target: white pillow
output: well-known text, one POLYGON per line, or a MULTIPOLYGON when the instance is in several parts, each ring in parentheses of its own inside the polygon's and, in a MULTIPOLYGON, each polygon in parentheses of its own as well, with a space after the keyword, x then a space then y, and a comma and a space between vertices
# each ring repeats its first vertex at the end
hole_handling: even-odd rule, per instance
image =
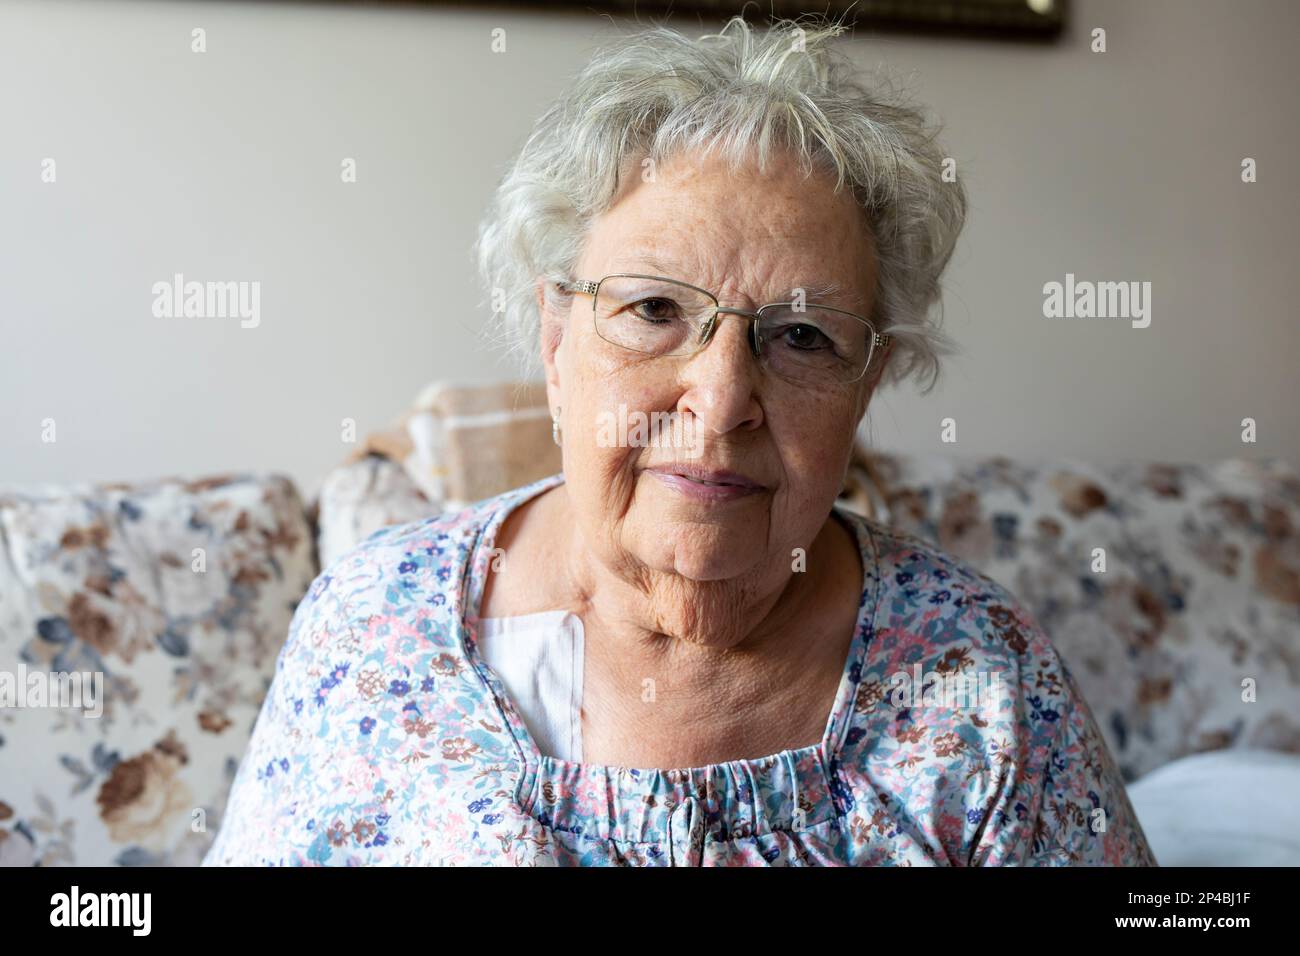
POLYGON ((1156 769, 1129 786, 1129 796, 1159 865, 1165 866, 1300 866, 1300 755, 1260 750, 1224 750, 1185 757, 1156 769))

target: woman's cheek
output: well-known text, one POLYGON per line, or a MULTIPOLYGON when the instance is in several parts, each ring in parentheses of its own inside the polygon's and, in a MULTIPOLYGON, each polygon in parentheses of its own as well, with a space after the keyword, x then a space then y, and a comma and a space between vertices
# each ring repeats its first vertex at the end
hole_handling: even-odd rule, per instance
POLYGON ((791 423, 790 427, 773 436, 783 473, 783 480, 792 494, 786 500, 792 504, 797 501, 806 507, 837 496, 850 453, 855 427, 839 417, 827 416, 823 413, 822 424, 811 429, 807 423, 819 421, 814 417, 791 423), (849 441, 843 439, 847 433, 849 441))
POLYGON ((594 501, 599 502, 598 509, 608 515, 620 515, 626 511, 632 495, 636 466, 645 449, 629 447, 618 439, 618 403, 629 401, 598 387, 593 381, 590 388, 578 396, 581 403, 575 439, 582 451, 575 458, 575 463, 582 474, 578 476, 580 485, 588 486, 588 492, 594 501))

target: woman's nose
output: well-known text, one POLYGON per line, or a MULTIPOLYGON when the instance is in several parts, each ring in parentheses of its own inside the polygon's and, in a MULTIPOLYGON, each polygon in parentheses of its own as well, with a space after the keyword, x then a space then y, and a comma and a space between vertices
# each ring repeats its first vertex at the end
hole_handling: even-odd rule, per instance
POLYGON ((756 389, 761 371, 752 347, 752 321, 745 317, 722 312, 715 317, 710 336, 704 348, 688 359, 682 371, 682 378, 685 389, 678 403, 678 412, 690 411, 710 432, 722 434, 739 427, 755 428, 762 422, 762 410, 757 398, 756 389))

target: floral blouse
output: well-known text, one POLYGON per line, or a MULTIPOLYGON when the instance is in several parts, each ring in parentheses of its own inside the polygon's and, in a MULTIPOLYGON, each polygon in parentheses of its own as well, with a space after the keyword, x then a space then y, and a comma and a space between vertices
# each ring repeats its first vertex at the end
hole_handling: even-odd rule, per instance
POLYGON ((557 474, 451 514, 379 531, 320 574, 298 607, 206 865, 1155 865, 1115 764, 1067 667, 1039 628, 1002 587, 918 540, 837 508, 836 513, 856 534, 865 567, 859 619, 822 741, 765 757, 678 769, 638 769, 569 762, 540 752, 499 679, 477 654, 475 624, 498 529, 512 509, 564 480, 557 474))

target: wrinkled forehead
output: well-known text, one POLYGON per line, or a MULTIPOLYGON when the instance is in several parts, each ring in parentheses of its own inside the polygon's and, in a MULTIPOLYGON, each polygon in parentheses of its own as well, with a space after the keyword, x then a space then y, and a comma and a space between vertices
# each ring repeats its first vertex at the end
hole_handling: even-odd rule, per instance
MULTIPOLYGON (((720 296, 739 284, 735 281, 727 281, 716 265, 696 257, 680 257, 669 252, 647 251, 626 251, 609 258, 606 273, 648 274, 683 281, 720 296)), ((859 302, 861 295, 852 282, 836 281, 817 272, 786 268, 776 270, 769 277, 753 276, 761 282, 743 290, 745 294, 763 302, 789 301, 801 296, 808 301, 835 304, 839 302, 859 302)))
POLYGON ((875 284, 875 251, 866 218, 849 190, 835 191, 833 177, 816 170, 807 175, 793 163, 774 163, 761 170, 754 164, 735 167, 719 159, 698 163, 659 164, 653 175, 626 182, 611 206, 592 220, 580 262, 580 278, 594 280, 615 272, 645 273, 680 280, 704 289, 729 302, 738 299, 754 304, 789 300, 796 297, 862 312, 869 311, 875 284))

